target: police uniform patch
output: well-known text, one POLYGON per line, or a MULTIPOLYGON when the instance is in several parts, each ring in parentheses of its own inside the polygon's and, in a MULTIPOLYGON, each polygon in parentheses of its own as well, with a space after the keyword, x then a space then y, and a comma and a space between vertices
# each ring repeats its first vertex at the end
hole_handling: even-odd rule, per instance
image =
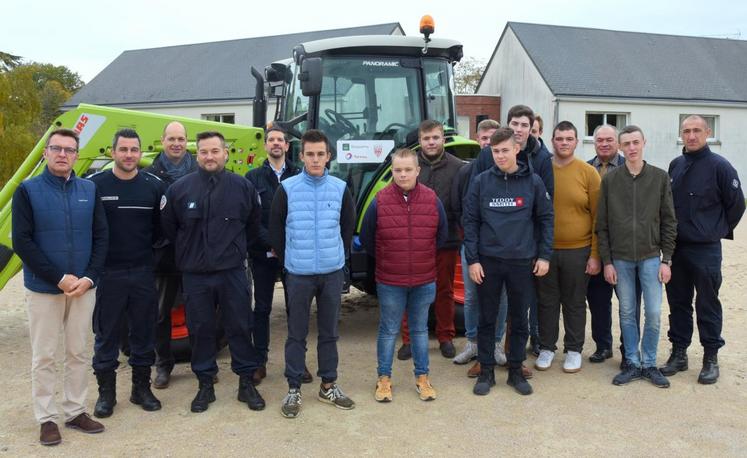
POLYGON ((167 199, 165 195, 162 195, 160 202, 160 210, 163 210, 167 203, 167 199))
POLYGON ((732 186, 736 189, 740 188, 739 187, 739 180, 735 178, 732 182, 732 186))

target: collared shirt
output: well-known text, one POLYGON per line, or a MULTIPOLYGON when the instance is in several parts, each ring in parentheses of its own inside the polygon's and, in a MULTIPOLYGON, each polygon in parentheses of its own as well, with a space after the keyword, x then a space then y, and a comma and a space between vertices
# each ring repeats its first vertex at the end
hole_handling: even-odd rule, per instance
POLYGON ((587 162, 594 167, 599 173, 602 178, 605 174, 617 168, 625 163, 625 159, 622 155, 618 153, 615 158, 614 158, 608 162, 604 162, 600 160, 599 156, 596 156, 591 160, 587 162))
POLYGON ((278 182, 280 182, 283 175, 286 169, 286 165, 285 162, 284 162, 282 167, 278 170, 276 170, 270 163, 270 167, 275 174, 277 178, 278 182))

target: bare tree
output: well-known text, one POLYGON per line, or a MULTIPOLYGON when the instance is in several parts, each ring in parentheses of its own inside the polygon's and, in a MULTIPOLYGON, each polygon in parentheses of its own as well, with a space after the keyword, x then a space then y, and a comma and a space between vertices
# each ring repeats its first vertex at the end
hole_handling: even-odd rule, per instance
POLYGON ((474 94, 478 84, 486 67, 486 63, 480 59, 472 57, 465 57, 458 63, 454 69, 455 83, 456 94, 474 94))
POLYGON ((12 55, 12 54, 0 51, 0 72, 7 71, 16 67, 21 64, 22 58, 21 56, 12 55))

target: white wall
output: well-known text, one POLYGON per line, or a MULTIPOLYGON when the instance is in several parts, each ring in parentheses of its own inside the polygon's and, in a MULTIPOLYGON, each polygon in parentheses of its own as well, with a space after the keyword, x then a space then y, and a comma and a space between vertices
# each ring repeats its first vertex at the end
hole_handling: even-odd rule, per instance
POLYGON ((501 123, 505 124, 508 110, 514 105, 521 104, 529 106, 546 120, 546 124, 552 124, 554 111, 553 96, 548 87, 511 29, 507 28, 500 42, 495 51, 489 66, 486 70, 477 94, 484 95, 501 95, 501 123))
MULTIPOLYGON (((626 122, 637 125, 643 130, 647 141, 644 156, 647 161, 666 170, 671 160, 681 154, 683 144, 678 142, 679 120, 680 114, 697 113, 718 116, 716 132, 717 142, 710 145, 711 150, 723 155, 734 165, 742 179, 747 179, 747 131, 744 127, 747 123, 747 106, 692 105, 667 101, 629 101, 577 100, 571 101, 562 98, 559 104, 559 120, 569 120, 578 128, 580 137, 584 136, 586 111, 630 113, 626 122)), ((585 139, 577 150, 577 155, 586 159, 594 157, 593 141, 585 139)), ((551 126, 546 125, 544 137, 550 150, 551 126)))

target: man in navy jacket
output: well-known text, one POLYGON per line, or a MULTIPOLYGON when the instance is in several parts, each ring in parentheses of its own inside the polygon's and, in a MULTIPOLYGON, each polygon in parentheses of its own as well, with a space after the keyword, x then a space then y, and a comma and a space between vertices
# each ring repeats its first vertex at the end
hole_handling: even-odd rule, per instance
POLYGON ((683 154, 672 161, 669 167, 675 211, 678 223, 676 247, 671 261, 672 277, 666 288, 670 308, 668 337, 672 345, 672 353, 665 366, 660 369, 663 374, 669 376, 689 368, 686 351, 691 342, 693 330, 693 297, 695 292, 695 309, 701 345, 704 349, 703 365, 697 382, 704 384, 715 384, 719 376, 717 352, 725 343, 721 335, 723 318, 721 305, 718 294, 721 283, 721 238, 733 239, 733 232, 745 211, 744 195, 737 172, 725 158, 710 151, 706 140, 712 135, 706 121, 700 116, 692 115, 683 120, 680 133, 684 145, 683 154))

